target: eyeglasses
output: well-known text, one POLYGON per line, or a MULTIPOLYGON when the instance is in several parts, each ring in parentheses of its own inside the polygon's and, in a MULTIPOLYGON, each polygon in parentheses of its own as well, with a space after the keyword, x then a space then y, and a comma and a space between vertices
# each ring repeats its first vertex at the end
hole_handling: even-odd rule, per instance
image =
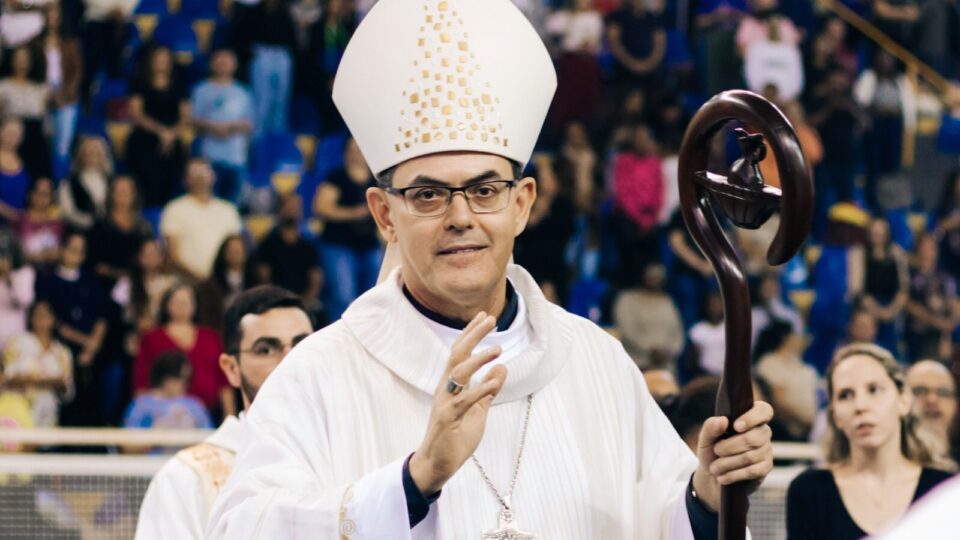
POLYGON ((911 389, 914 397, 922 399, 932 393, 940 399, 956 399, 956 394, 948 388, 931 388, 923 386, 916 386, 911 389))
POLYGON ((242 349, 238 352, 249 354, 262 358, 275 358, 283 356, 301 341, 307 337, 307 335, 303 335, 294 337, 289 344, 285 344, 276 338, 270 337, 259 338, 250 349, 242 349))
POLYGON ((478 214, 494 213, 503 210, 509 204, 511 190, 520 181, 515 179, 486 181, 459 188, 440 186, 418 186, 403 188, 381 187, 388 193, 402 197, 406 208, 409 213, 418 217, 436 217, 445 213, 451 203, 455 193, 462 193, 471 211, 478 214))

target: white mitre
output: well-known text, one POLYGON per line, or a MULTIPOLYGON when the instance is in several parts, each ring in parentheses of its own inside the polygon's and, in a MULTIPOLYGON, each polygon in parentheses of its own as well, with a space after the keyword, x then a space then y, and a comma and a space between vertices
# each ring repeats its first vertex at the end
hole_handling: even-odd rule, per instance
POLYGON ((410 159, 434 153, 453 151, 472 151, 495 154, 525 165, 529 160, 556 89, 556 73, 544 43, 527 20, 510 0, 379 0, 362 21, 345 50, 333 87, 333 99, 371 169, 377 174, 410 159))

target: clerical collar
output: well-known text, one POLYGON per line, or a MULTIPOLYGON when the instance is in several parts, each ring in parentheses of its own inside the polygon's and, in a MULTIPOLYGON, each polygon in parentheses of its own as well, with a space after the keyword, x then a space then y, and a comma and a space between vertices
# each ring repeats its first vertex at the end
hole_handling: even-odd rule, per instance
MULTIPOLYGON (((462 330, 466 327, 468 323, 445 316, 429 309, 416 300, 404 284, 402 289, 405 296, 418 312, 428 319, 436 323, 449 328, 457 330, 462 330)), ((504 309, 501 315, 497 321, 496 331, 501 332, 507 330, 513 323, 518 313, 519 297, 508 279, 506 289, 506 301, 504 309)))

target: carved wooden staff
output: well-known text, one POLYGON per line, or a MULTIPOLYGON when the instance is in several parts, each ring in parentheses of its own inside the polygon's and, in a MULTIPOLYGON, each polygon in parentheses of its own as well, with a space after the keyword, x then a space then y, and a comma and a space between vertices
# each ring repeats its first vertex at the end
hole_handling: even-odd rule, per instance
MULTIPOLYGON (((750 363, 751 349, 751 306, 747 280, 741 262, 718 221, 715 207, 719 206, 728 219, 740 228, 757 229, 778 209, 781 223, 767 254, 767 262, 772 265, 784 264, 798 251, 809 230, 812 211, 812 183, 795 132, 786 117, 766 99, 747 91, 735 90, 719 94, 706 103, 693 118, 685 134, 679 157, 679 185, 681 209, 686 225, 694 240, 711 264, 718 278, 724 306, 726 344, 724 369, 717 398, 716 413, 730 420, 728 435, 732 433, 733 421, 753 407, 753 398, 750 363), (735 120, 759 131, 756 135, 739 128, 737 132, 743 156, 732 165, 729 177, 706 171, 712 139, 727 123, 735 120), (757 165, 766 155, 764 137, 768 140, 775 156, 782 188, 766 186, 757 165)), ((746 484, 740 483, 722 487, 719 526, 720 540, 743 540, 746 528, 747 502, 746 484)))

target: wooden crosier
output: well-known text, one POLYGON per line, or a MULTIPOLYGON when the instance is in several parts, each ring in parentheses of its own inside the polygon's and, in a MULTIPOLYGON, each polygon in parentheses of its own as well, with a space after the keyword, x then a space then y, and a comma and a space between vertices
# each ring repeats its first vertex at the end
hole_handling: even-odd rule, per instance
MULTIPOLYGON (((731 435, 733 421, 753 407, 753 396, 750 363, 751 351, 751 306, 747 279, 740 261, 717 218, 717 206, 736 227, 757 229, 779 210, 781 224, 767 253, 767 262, 772 265, 784 264, 799 250, 810 228, 813 192, 812 182, 794 129, 781 111, 764 98, 747 91, 735 90, 720 93, 702 106, 686 130, 679 156, 679 186, 681 211, 690 234, 717 274, 724 305, 726 346, 724 369, 717 398, 716 413, 729 418, 731 435), (755 135, 738 128, 737 133, 743 156, 732 165, 728 177, 706 171, 712 139, 729 121, 738 121, 758 131, 755 135), (780 188, 765 185, 757 164, 767 155, 764 139, 768 141, 775 157, 781 184, 780 188)), ((723 540, 742 540, 745 534, 747 511, 746 484, 740 483, 721 488, 719 538, 723 540)))

